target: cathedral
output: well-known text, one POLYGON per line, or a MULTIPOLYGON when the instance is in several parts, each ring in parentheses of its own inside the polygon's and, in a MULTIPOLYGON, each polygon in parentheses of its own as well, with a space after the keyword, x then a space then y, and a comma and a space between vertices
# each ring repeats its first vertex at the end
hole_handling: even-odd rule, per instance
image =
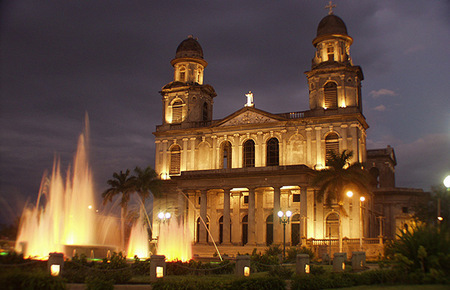
MULTIPOLYGON (((305 72, 309 90, 309 110, 273 114, 255 107, 252 92, 246 93, 247 101, 242 108, 222 119, 213 119, 214 98, 218 97, 212 85, 203 83, 207 64, 198 40, 190 36, 179 44, 174 59, 170 62, 174 69, 173 80, 162 88, 162 124, 155 128, 155 170, 163 181, 163 196, 155 200, 153 225, 159 223, 157 213, 168 212, 189 229, 196 245, 204 245, 213 242, 229 249, 249 249, 282 243, 284 237, 288 245, 319 246, 335 240, 342 252, 347 244, 382 244, 384 238, 393 238, 398 228, 411 222, 411 199, 419 198, 423 191, 406 189, 400 194, 395 185, 395 153, 392 147, 374 150, 366 150, 366 131, 369 127, 362 110, 361 83, 364 77, 361 67, 354 64, 350 54, 350 48, 353 42, 342 19, 331 12, 321 20, 317 28, 317 34, 312 43, 316 49, 310 70, 305 72), (330 152, 341 153, 345 149, 353 152, 352 162, 364 163, 374 178, 373 192, 355 192, 347 197, 343 204, 326 205, 317 200, 315 189, 311 183, 315 170, 326 168, 330 152), (283 225, 281 219, 289 222, 283 225)), ((153 238, 157 238, 158 232, 154 226, 153 238)))

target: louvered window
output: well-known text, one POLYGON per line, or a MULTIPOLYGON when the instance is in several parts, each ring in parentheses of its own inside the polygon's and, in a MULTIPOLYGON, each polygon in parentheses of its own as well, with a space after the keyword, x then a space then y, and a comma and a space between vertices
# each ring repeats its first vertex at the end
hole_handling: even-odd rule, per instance
POLYGON ((170 167, 169 174, 172 175, 180 174, 181 154, 181 150, 180 146, 176 145, 177 146, 173 146, 170 153, 170 167))
POLYGON ((177 101, 173 103, 172 108, 172 122, 175 123, 180 123, 182 120, 182 113, 183 105, 181 101, 177 101))
POLYGON ((267 166, 278 166, 279 164, 279 144, 278 139, 274 138, 272 138, 268 140, 267 145, 267 162, 266 160, 267 166))
POLYGON ((335 155, 339 154, 339 138, 337 134, 333 133, 332 133, 328 135, 327 136, 325 140, 326 152, 326 164, 327 166, 330 164, 328 164, 332 154, 332 151, 335 155))
POLYGON ((231 168, 232 160, 232 150, 231 143, 228 141, 227 141, 222 144, 222 159, 221 168, 231 168))
POLYGON ((330 82, 326 84, 324 88, 324 108, 337 108, 337 87, 336 83, 332 82, 330 82))

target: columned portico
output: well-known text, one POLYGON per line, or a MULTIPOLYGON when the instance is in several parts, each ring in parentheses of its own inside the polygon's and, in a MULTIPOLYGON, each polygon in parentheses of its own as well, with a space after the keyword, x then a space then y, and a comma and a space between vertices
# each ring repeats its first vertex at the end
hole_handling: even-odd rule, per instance
POLYGON ((248 208, 248 245, 256 245, 256 236, 255 215, 255 188, 247 188, 249 189, 248 208))
POLYGON ((207 239, 207 230, 206 226, 207 220, 207 190, 203 189, 202 191, 201 189, 200 208, 200 218, 199 233, 199 243, 206 243, 207 239))
POLYGON ((230 188, 224 188, 223 191, 223 240, 223 244, 230 244, 231 240, 230 223, 231 223, 230 214, 230 197, 231 191, 230 193, 230 188))
POLYGON ((277 244, 281 244, 282 242, 282 235, 281 226, 279 222, 278 221, 277 214, 279 210, 280 212, 280 193, 281 191, 279 186, 275 186, 273 187, 274 191, 273 210, 273 219, 274 243, 277 244))

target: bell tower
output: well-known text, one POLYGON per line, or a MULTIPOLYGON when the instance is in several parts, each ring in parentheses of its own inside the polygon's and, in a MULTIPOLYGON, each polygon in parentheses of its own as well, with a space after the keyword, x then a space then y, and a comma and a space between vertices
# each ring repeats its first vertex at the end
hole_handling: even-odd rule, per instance
POLYGON ((312 61, 312 67, 310 71, 304 72, 307 76, 309 88, 309 98, 311 110, 323 109, 328 110, 351 107, 357 107, 362 114, 361 91, 361 82, 363 79, 362 69, 358 66, 354 66, 350 54, 350 49, 353 39, 348 35, 346 26, 342 19, 332 13, 331 8, 329 14, 320 21, 317 30, 317 34, 312 43, 316 49, 315 55, 312 61))
POLYGON ((203 58, 203 51, 198 41, 190 36, 181 42, 177 48, 175 58, 170 62, 174 69, 173 81, 164 86, 160 92, 162 96, 163 106, 163 126, 167 124, 174 125, 180 125, 190 123, 202 123, 206 124, 212 120, 213 104, 213 99, 216 95, 212 86, 203 84, 204 78, 204 71, 208 64, 203 58))

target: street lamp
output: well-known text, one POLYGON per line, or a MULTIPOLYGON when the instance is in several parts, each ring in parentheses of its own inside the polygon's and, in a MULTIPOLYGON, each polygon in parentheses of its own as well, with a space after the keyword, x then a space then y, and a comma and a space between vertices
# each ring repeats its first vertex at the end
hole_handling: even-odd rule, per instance
POLYGON ((363 228, 362 211, 363 205, 364 200, 365 202, 365 197, 363 196, 361 196, 360 199, 360 233, 359 237, 360 241, 360 251, 362 251, 362 244, 363 228))
POLYGON ((284 224, 283 225, 283 260, 285 260, 285 244, 286 244, 285 240, 286 224, 288 224, 291 216, 292 214, 292 212, 288 210, 285 214, 281 209, 277 214, 279 218, 280 223, 284 224))
MULTIPOLYGON (((441 214, 441 199, 442 198, 438 197, 438 214, 437 218, 438 220, 438 224, 439 226, 443 218, 441 214)), ((446 188, 448 192, 449 191, 450 185, 450 175, 448 175, 444 178, 443 183, 446 188)))
MULTIPOLYGON (((159 212, 158 215, 157 215, 160 221, 160 222, 158 226, 159 236, 161 233, 161 223, 165 222, 167 220, 168 222, 171 217, 171 214, 169 212, 163 213, 165 212, 159 212)), ((159 237, 158 238, 159 240, 159 237)))

